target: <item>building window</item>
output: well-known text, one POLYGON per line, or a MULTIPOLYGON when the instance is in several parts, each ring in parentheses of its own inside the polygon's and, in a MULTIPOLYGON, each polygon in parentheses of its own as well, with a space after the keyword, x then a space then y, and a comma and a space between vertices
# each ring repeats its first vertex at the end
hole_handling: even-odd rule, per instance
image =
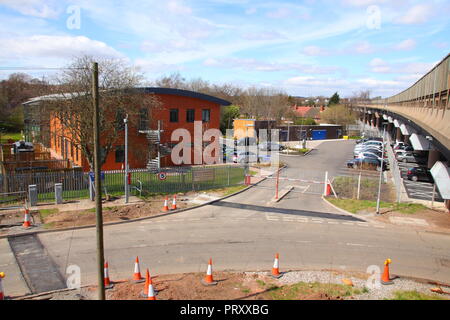
POLYGON ((194 122, 195 118, 195 109, 188 109, 186 112, 186 122, 194 122))
POLYGON ((176 109, 170 109, 170 122, 178 122, 178 111, 180 110, 176 109))
POLYGON ((123 163, 125 160, 125 153, 124 146, 116 146, 115 149, 115 162, 118 163, 123 163))
POLYGON ((144 108, 142 108, 141 110, 140 108, 139 119, 139 130, 143 130, 142 131, 148 130, 148 109, 144 108))
POLYGON ((210 120, 210 109, 203 109, 202 112, 202 121, 205 122, 209 122, 210 120))

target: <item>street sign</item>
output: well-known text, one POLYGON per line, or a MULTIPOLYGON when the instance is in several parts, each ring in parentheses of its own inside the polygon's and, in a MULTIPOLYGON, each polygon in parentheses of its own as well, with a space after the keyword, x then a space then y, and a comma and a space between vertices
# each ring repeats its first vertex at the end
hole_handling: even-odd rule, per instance
POLYGON ((161 180, 165 180, 167 176, 166 173, 162 172, 157 174, 158 175, 158 179, 161 180))
MULTIPOLYGON (((89 172, 89 176, 92 183, 93 182, 95 181, 95 173, 93 172, 89 172)), ((101 180, 104 181, 105 179, 105 175, 103 171, 101 173, 101 180)))

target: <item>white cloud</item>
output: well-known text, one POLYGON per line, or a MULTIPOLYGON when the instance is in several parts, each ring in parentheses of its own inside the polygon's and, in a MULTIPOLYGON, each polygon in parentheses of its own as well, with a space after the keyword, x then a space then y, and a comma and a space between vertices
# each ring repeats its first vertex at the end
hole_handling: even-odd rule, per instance
POLYGON ((374 48, 373 47, 369 42, 365 41, 364 41, 356 44, 353 48, 357 53, 362 54, 369 54, 374 52, 374 48))
POLYGON ((167 6, 170 12, 177 14, 185 15, 185 14, 189 15, 192 13, 192 9, 189 7, 183 4, 182 2, 174 0, 172 0, 167 3, 167 6))
POLYGON ((325 56, 330 54, 327 50, 317 46, 308 46, 303 49, 303 53, 309 56, 325 56))
POLYGON ((372 5, 385 3, 389 0, 343 0, 343 3, 348 5, 355 6, 359 7, 372 5))
POLYGON ((54 58, 69 59, 75 56, 86 54, 114 58, 123 58, 124 56, 119 52, 101 41, 93 40, 83 36, 59 36, 35 35, 35 36, 15 38, 11 39, 0 39, 3 47, 8 48, 8 50, 0 50, 0 58, 13 60, 18 59, 24 59, 45 58, 49 59, 54 58))
POLYGON ((56 18, 61 13, 61 9, 56 2, 52 0, 45 3, 40 0, 0 0, 0 4, 10 8, 24 15, 37 17, 42 18, 56 18))
POLYGON ((408 51, 414 49, 416 46, 416 41, 412 39, 407 39, 397 44, 395 47, 396 50, 401 50, 408 51))
POLYGON ((294 71, 306 74, 328 74, 335 73, 341 69, 337 67, 331 67, 308 64, 304 64, 285 62, 269 62, 253 59, 231 58, 224 58, 220 59, 208 58, 203 61, 203 65, 211 67, 228 68, 241 69, 249 71, 267 72, 284 71, 294 71))
POLYGON ((401 24, 419 24, 427 22, 431 17, 433 14, 433 8, 431 5, 421 4, 420 5, 416 5, 410 8, 404 15, 400 16, 396 19, 393 21, 401 24))

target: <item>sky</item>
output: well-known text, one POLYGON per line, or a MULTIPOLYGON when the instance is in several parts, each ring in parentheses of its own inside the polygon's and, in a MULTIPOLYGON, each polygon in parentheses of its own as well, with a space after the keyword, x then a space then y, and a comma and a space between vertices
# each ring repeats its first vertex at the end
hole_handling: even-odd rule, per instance
POLYGON ((450 52, 450 0, 395 0, 307 0, 303 1, 283 0, 278 1, 252 0, 187 0, 147 1, 83 0, 77 1, 55 0, 0 0, 0 79, 7 78, 10 73, 25 72, 37 77, 52 74, 52 69, 66 66, 74 57, 86 54, 94 56, 123 59, 143 72, 148 82, 178 72, 187 79, 201 78, 212 83, 275 88, 295 96, 331 96, 335 91, 345 98, 360 90, 371 90, 371 96, 389 97, 409 87, 450 52))

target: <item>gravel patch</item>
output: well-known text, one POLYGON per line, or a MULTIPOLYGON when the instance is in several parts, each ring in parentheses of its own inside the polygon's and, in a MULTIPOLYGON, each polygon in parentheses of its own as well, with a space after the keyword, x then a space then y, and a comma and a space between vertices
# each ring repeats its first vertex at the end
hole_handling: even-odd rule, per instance
MULTIPOLYGON (((371 286, 370 288, 366 279, 336 272, 328 271, 293 271, 284 273, 282 277, 276 281, 280 285, 290 285, 301 282, 309 283, 320 282, 318 283, 343 284, 342 279, 350 279, 353 283, 355 288, 361 291, 365 288, 369 291, 367 292, 352 296, 351 300, 374 300, 393 299, 395 291, 415 291, 429 295, 443 298, 450 299, 450 295, 445 295, 435 294, 429 290, 432 288, 436 288, 436 285, 417 282, 412 280, 399 278, 393 279, 393 284, 387 285, 371 286)), ((270 272, 246 272, 246 274, 251 275, 255 274, 259 276, 266 276, 270 275, 270 272)), ((449 288, 441 287, 445 291, 450 291, 449 288)))

